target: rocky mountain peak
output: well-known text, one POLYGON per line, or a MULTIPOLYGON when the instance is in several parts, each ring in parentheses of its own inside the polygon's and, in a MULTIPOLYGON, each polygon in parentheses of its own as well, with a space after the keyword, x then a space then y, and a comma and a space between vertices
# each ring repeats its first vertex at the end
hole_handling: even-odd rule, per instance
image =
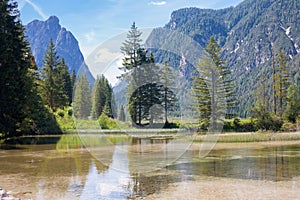
POLYGON ((45 53, 47 49, 51 38, 52 38, 57 50, 58 56, 65 59, 65 61, 69 68, 70 73, 74 70, 78 73, 81 71, 87 72, 88 78, 92 83, 94 79, 86 65, 84 62, 84 58, 80 50, 78 42, 72 33, 65 28, 60 26, 58 17, 52 16, 45 21, 34 20, 24 27, 26 31, 25 34, 29 43, 37 65, 40 69, 43 65, 43 62, 45 53), (82 66, 88 69, 80 70, 81 65, 82 66))

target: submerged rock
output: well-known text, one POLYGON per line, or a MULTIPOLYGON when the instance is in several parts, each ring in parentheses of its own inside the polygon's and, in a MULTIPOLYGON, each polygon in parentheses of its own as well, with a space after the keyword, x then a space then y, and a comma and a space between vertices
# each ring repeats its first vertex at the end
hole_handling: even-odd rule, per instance
POLYGON ((21 199, 12 196, 11 193, 12 192, 5 192, 5 190, 3 190, 0 186, 0 200, 19 200, 21 199))

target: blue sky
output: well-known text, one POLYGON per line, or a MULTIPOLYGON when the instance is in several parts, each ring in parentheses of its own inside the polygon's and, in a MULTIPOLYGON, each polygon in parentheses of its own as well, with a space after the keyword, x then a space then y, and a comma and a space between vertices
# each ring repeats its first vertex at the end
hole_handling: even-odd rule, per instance
POLYGON ((236 5, 243 0, 18 0, 21 17, 23 24, 26 24, 35 19, 46 20, 49 16, 56 15, 60 20, 60 24, 68 30, 72 32, 79 42, 80 47, 85 57, 97 47, 98 45, 112 37, 128 30, 134 20, 139 28, 151 28, 164 26, 169 21, 172 11, 185 7, 193 7, 218 9, 236 5))

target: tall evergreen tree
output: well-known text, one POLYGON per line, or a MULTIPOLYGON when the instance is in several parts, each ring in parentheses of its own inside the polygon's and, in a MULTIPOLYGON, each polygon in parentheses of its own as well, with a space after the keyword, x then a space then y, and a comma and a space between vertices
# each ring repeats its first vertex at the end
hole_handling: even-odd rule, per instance
POLYGON ((124 73, 121 77, 128 82, 127 91, 128 106, 128 110, 134 125, 142 126, 142 120, 151 120, 151 113, 149 113, 150 107, 155 104, 160 103, 158 100, 159 93, 158 74, 159 67, 154 63, 154 55, 148 55, 146 50, 141 45, 142 40, 140 37, 142 33, 138 29, 134 22, 130 30, 127 35, 127 38, 121 47, 121 51, 124 56, 122 69, 124 73))
POLYGON ((71 77, 71 81, 72 95, 71 97, 73 97, 73 94, 76 80, 77 76, 76 78, 76 74, 75 70, 73 70, 70 76, 71 77))
POLYGON ((211 37, 209 42, 204 51, 200 63, 195 66, 197 70, 196 75, 192 78, 194 79, 193 86, 193 90, 195 94, 195 102, 199 112, 200 116, 201 123, 208 122, 208 116, 210 119, 210 127, 212 131, 216 130, 218 124, 218 120, 222 120, 219 116, 225 116, 227 110, 235 106, 234 86, 232 80, 230 77, 230 71, 221 57, 221 49, 214 37, 211 37))
POLYGON ((31 65, 30 58, 30 52, 27 43, 24 38, 23 28, 19 19, 19 12, 17 9, 17 4, 15 1, 3 0, 0 3, 0 76, 0 135, 18 134, 26 117, 26 110, 31 87, 30 80, 28 76, 28 71, 31 65))
MULTIPOLYGON (((65 94, 67 96, 67 100, 62 104, 67 104, 65 105, 70 106, 72 102, 73 88, 72 78, 73 74, 70 74, 68 68, 67 64, 65 62, 64 58, 62 58, 60 63, 58 72, 59 72, 62 82, 62 88, 64 92, 64 96, 65 94)), ((76 72, 73 69, 74 73, 76 72)))
POLYGON ((162 71, 161 82, 163 87, 162 96, 162 102, 164 109, 165 124, 167 125, 168 123, 168 113, 173 107, 174 109, 176 98, 175 99, 174 88, 175 90, 174 84, 175 76, 171 69, 168 65, 166 61, 165 60, 164 65, 162 71))
POLYGON ((88 118, 91 112, 92 103, 91 102, 91 93, 88 81, 86 76, 85 75, 81 75, 81 77, 80 75, 77 82, 76 80, 74 94, 73 105, 74 115, 75 117, 80 119, 84 119, 88 118))
POLYGON ((295 83, 291 85, 290 86, 287 91, 287 107, 284 112, 283 115, 285 119, 291 122, 295 123, 298 116, 300 116, 300 95, 296 84, 295 83))
POLYGON ((35 78, 37 75, 33 57, 30 52, 28 45, 25 39, 23 26, 21 25, 19 13, 16 1, 6 0, 2 0, 0 3, 0 80, 0 137, 8 137, 17 136, 29 132, 32 134, 41 131, 41 133, 46 133, 50 128, 58 133, 60 131, 52 115, 40 103, 40 98, 37 94, 36 86, 37 82, 35 78))
POLYGON ((287 61, 286 54, 280 50, 279 49, 278 55, 276 59, 277 63, 275 78, 275 85, 276 95, 279 101, 279 116, 281 120, 282 118, 282 117, 284 110, 286 106, 287 92, 287 90, 289 86, 289 70, 287 65, 287 61))
POLYGON ((55 70, 55 89, 56 87, 55 96, 55 103, 57 106, 58 107, 62 107, 71 105, 72 99, 72 88, 71 77, 68 70, 68 67, 65 62, 64 58, 62 58, 55 70))
POLYGON ((65 62, 64 58, 60 59, 58 55, 52 39, 51 38, 49 44, 48 49, 45 54, 44 64, 42 70, 42 87, 41 91, 45 104, 49 106, 53 110, 58 108, 62 108, 71 104, 72 100, 72 87, 71 76, 68 71, 68 67, 65 62))
POLYGON ((43 66, 42 71, 42 78, 43 82, 42 89, 43 92, 42 96, 44 100, 46 105, 48 105, 53 111, 56 107, 55 103, 55 99, 57 88, 55 84, 55 70, 59 63, 59 57, 57 54, 52 38, 51 37, 50 41, 47 52, 46 52, 43 66))
POLYGON ((112 110, 112 88, 108 81, 103 74, 102 76, 98 76, 95 82, 93 92, 92 110, 91 114, 93 118, 98 118, 102 113, 104 109, 105 105, 107 105, 106 111, 107 116, 112 118, 113 117, 112 110))
POLYGON ((139 81, 139 75, 137 69, 141 62, 140 52, 143 51, 142 44, 141 46, 142 39, 140 38, 142 34, 135 25, 134 21, 130 30, 127 35, 127 38, 121 47, 121 51, 124 56, 121 70, 125 71, 124 72, 121 77, 126 80, 128 84, 126 88, 127 89, 128 109, 131 116, 132 122, 136 124, 141 124, 142 119, 141 115, 141 111, 142 107, 140 99, 141 95, 135 91, 137 89, 139 81), (135 97, 132 97, 133 93, 135 93, 135 97))
POLYGON ((116 102, 114 92, 113 94, 113 89, 111 88, 112 89, 112 93, 111 106, 112 115, 114 119, 118 119, 118 114, 116 102))
POLYGON ((124 108, 123 104, 122 106, 121 104, 120 109, 118 116, 118 119, 121 121, 125 122, 126 120, 126 116, 124 108))

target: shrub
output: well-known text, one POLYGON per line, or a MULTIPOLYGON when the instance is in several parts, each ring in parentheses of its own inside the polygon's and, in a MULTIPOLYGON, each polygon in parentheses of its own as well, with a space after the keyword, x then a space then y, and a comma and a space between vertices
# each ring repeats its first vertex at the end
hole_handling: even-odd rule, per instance
POLYGON ((257 128, 257 129, 264 130, 269 130, 278 131, 280 130, 282 126, 282 122, 278 117, 273 115, 269 113, 265 115, 257 118, 255 120, 255 124, 257 128))
POLYGON ((73 108, 71 107, 69 107, 67 111, 67 114, 70 116, 74 115, 73 114, 73 108))
POLYGON ((114 120, 110 118, 104 113, 103 113, 99 116, 98 120, 99 124, 102 129, 118 129, 118 125, 117 124, 114 120))
POLYGON ((58 109, 60 110, 56 110, 58 111, 56 112, 58 116, 61 116, 59 117, 63 118, 65 114, 64 110, 58 109))
POLYGON ((282 126, 282 130, 285 131, 289 131, 287 132, 292 131, 297 131, 297 124, 289 122, 285 122, 282 126))
POLYGON ((236 119, 226 120, 224 121, 223 130, 227 132, 233 132, 231 131, 240 132, 252 132, 257 131, 257 128, 253 119, 246 119, 234 118, 236 119))

